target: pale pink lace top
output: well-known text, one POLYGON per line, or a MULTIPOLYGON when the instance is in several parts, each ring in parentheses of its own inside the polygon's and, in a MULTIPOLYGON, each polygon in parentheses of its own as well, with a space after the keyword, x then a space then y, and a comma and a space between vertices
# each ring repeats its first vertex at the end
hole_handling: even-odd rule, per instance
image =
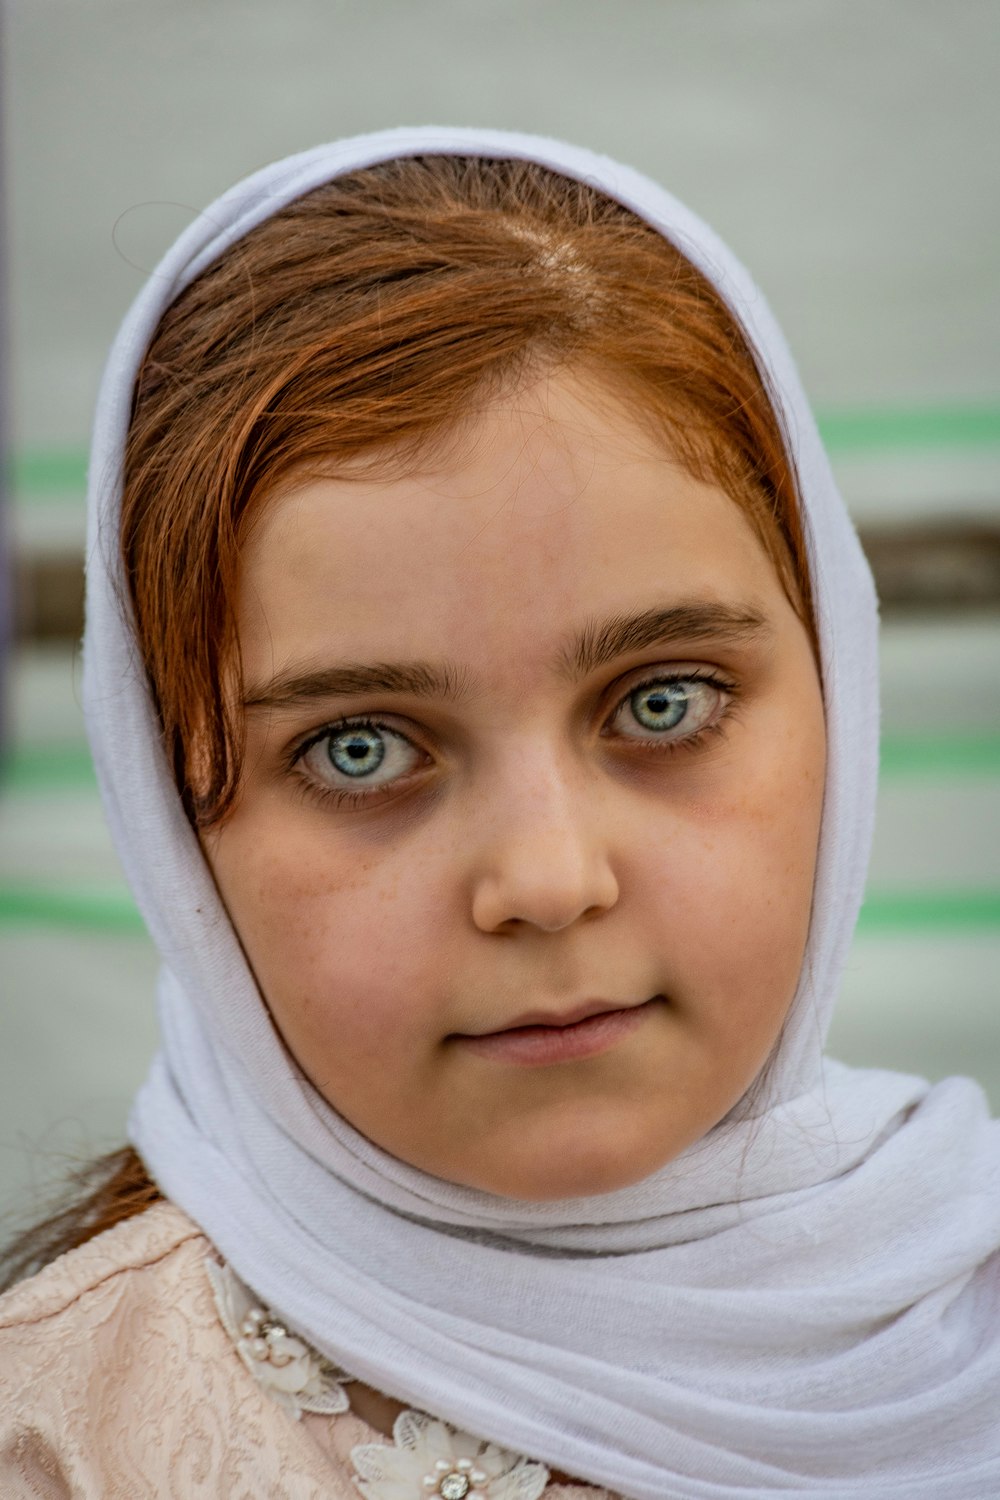
MULTIPOLYGON (((163 1202, 70 1253, 0 1299, 0 1495, 5 1500, 136 1500, 169 1496, 195 1500, 332 1500, 366 1494, 393 1496, 410 1491, 402 1472, 359 1488, 358 1448, 368 1449, 367 1472, 372 1473, 371 1444, 394 1445, 348 1410, 329 1416, 306 1411, 298 1421, 253 1375, 224 1327, 205 1263, 211 1248, 196 1226, 175 1206, 163 1202)), ((549 1500, 596 1500, 607 1493, 584 1485, 536 1484, 531 1489, 549 1500)), ((430 1438, 446 1429, 419 1416, 430 1438)), ((428 1493, 417 1476, 413 1496, 428 1493)))

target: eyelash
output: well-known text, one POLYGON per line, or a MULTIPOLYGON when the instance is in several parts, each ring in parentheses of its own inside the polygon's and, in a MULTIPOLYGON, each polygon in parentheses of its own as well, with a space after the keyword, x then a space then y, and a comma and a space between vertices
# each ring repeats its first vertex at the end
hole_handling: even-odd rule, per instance
MULTIPOLYGON (((717 690, 725 699, 716 718, 684 738, 669 742, 625 736, 627 743, 657 755, 697 752, 711 736, 724 736, 736 710, 739 692, 737 685, 713 672, 691 671, 682 673, 654 675, 632 684, 616 702, 606 722, 612 723, 631 698, 644 689, 679 683, 703 683, 717 690)), ((324 805, 355 807, 377 804, 385 793, 407 779, 406 773, 390 783, 365 791, 323 786, 302 772, 297 772, 299 787, 303 795, 324 805)), ((287 759, 287 768, 293 772, 312 748, 326 740, 334 738, 352 729, 366 729, 412 742, 398 730, 374 717, 359 715, 335 721, 315 732, 293 749, 287 759)))

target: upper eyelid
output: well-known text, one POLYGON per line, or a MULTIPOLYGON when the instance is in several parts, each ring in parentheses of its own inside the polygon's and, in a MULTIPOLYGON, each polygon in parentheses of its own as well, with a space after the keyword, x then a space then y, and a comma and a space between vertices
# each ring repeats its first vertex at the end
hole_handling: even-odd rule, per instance
POLYGON ((641 667, 634 669, 634 673, 626 673, 623 680, 631 679, 629 687, 624 688, 622 696, 626 697, 638 687, 647 682, 651 683, 659 681, 703 681, 715 684, 730 690, 732 682, 731 674, 715 667, 700 666, 660 669, 655 665, 651 668, 641 667))
POLYGON ((721 690, 730 696, 736 696, 738 689, 730 674, 722 672, 716 668, 694 667, 684 670, 649 671, 642 668, 636 669, 637 675, 615 694, 613 701, 616 707, 622 707, 630 696, 643 687, 666 681, 697 681, 704 682, 721 690))
MULTIPOLYGON (((419 754, 428 754, 409 737, 387 725, 381 724, 373 717, 339 721, 325 726, 307 737, 284 758, 286 771, 294 772, 314 748, 326 739, 351 728, 361 726, 392 733, 419 754)), ((350 787, 349 778, 345 778, 345 784, 341 787, 328 787, 324 789, 335 794, 342 792, 364 796, 365 779, 359 777, 355 788, 350 787)), ((385 783, 371 783, 372 795, 391 786, 398 781, 402 781, 414 772, 412 767, 385 783)), ((304 768, 296 773, 303 779, 316 781, 315 773, 309 774, 304 768)))
MULTIPOLYGON (((731 702, 739 696, 739 689, 714 668, 696 667, 686 670, 670 667, 656 670, 656 663, 649 667, 634 669, 637 675, 628 686, 623 686, 621 678, 611 707, 602 713, 603 732, 621 712, 631 695, 645 686, 664 681, 703 681, 717 688, 730 700, 720 717, 724 717, 730 710, 731 702)), ((283 757, 288 771, 293 771, 309 752, 326 737, 353 727, 366 725, 398 736, 419 754, 429 755, 411 736, 383 721, 383 716, 376 713, 343 716, 312 731, 301 740, 297 747, 283 757)), ((414 772, 415 767, 384 783, 372 783, 366 793, 364 780, 359 780, 357 786, 323 787, 303 771, 297 774, 305 781, 310 781, 319 793, 361 805, 378 805, 381 793, 389 796, 395 783, 405 783, 414 772)), ((708 730, 702 729, 688 737, 692 742, 699 739, 708 730)), ((638 744, 653 743, 637 739, 638 744)), ((665 751, 668 747, 665 742, 660 748, 665 751)), ((676 741, 675 748, 684 742, 676 741)))
POLYGON ((361 713, 330 720, 317 728, 307 732, 293 743, 286 755, 286 759, 293 764, 299 760, 315 746, 326 738, 353 728, 369 727, 379 731, 391 733, 413 744, 411 737, 393 725, 385 722, 383 715, 361 713))
MULTIPOLYGON (((654 663, 632 669, 636 675, 629 681, 632 674, 626 674, 607 687, 600 696, 604 699, 613 692, 608 712, 617 712, 626 702, 630 695, 643 686, 660 681, 706 681, 734 697, 737 690, 729 675, 714 667, 696 666, 689 668, 661 665, 654 663)), ((294 763, 326 737, 352 728, 369 726, 393 734, 414 743, 410 735, 388 721, 390 715, 373 712, 360 712, 333 719, 303 735, 290 750, 289 759, 294 763)))
POLYGON ((612 722, 619 714, 633 694, 648 686, 665 681, 688 681, 701 682, 714 688, 731 701, 739 696, 739 686, 713 670, 701 669, 687 672, 671 673, 655 673, 650 676, 641 676, 616 696, 612 710, 608 716, 608 722, 612 722))

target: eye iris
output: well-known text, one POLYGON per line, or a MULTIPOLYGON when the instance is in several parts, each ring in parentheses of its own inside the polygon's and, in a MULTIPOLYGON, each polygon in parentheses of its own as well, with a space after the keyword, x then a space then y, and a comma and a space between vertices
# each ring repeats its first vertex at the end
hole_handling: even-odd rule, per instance
POLYGON ((361 777, 369 774, 378 768, 385 756, 385 741, 374 731, 366 729, 352 729, 336 736, 329 741, 329 757, 332 764, 341 772, 352 777, 361 777))
POLYGON ((688 710, 689 696, 685 686, 676 683, 657 685, 640 689, 631 695, 631 707, 636 718, 644 727, 656 731, 671 729, 681 722, 688 710))

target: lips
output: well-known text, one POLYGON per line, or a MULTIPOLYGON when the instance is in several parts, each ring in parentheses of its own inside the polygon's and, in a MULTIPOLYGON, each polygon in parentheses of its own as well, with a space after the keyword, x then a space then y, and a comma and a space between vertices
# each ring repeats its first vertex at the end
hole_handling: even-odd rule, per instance
POLYGON ((592 999, 584 1002, 570 1010, 559 1013, 536 1011, 526 1013, 513 1020, 506 1026, 498 1029, 494 1034, 531 1027, 565 1028, 599 1015, 632 1009, 645 1002, 630 1000, 622 1002, 606 999, 592 999))
POLYGON ((641 1027, 664 999, 661 994, 644 1001, 617 1002, 605 999, 592 999, 564 1012, 532 1011, 516 1018, 506 1027, 488 1033, 456 1035, 452 1040, 462 1049, 489 1062, 530 1067, 540 1067, 592 1058, 612 1049, 641 1027))

